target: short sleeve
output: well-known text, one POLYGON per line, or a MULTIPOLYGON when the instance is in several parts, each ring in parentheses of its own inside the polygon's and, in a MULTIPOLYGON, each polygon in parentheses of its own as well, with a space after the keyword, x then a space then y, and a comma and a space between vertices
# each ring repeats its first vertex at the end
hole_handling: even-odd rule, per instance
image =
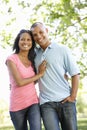
POLYGON ((73 76, 80 73, 80 71, 74 56, 73 55, 71 51, 67 46, 64 51, 65 51, 64 58, 65 65, 66 71, 71 75, 69 76, 73 76))
POLYGON ((11 54, 13 55, 8 56, 5 63, 7 66, 7 61, 10 60, 14 63, 16 64, 17 62, 16 54, 11 54))

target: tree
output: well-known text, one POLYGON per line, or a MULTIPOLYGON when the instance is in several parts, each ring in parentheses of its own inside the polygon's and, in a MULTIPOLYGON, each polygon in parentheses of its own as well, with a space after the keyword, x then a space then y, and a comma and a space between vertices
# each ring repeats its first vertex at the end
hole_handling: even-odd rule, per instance
POLYGON ((24 0, 26 1, 20 0, 15 0, 17 1, 9 0, 1 0, 0 3, 0 27, 0 36, 1 42, 0 40, 1 46, 6 47, 6 45, 12 45, 16 33, 22 28, 29 28, 32 23, 39 20, 45 22, 48 27, 49 27, 50 31, 50 38, 51 36, 53 37, 60 43, 65 44, 71 48, 76 56, 78 60, 77 61, 79 65, 81 72, 81 78, 82 78, 87 75, 87 62, 86 58, 87 54, 87 13, 87 1, 85 0, 47 0, 37 0, 37 4, 35 0, 34 1, 28 0, 30 1, 24 0))
POLYGON ((81 78, 82 78, 87 75, 87 62, 86 58, 87 54, 87 4, 86 0, 67 0, 52 0, 48 1, 44 0, 35 7, 34 6, 34 11, 37 12, 37 17, 34 16, 36 15, 32 15, 32 21, 34 21, 38 20, 38 17, 42 16, 43 18, 43 19, 48 26, 50 26, 51 29, 49 30, 52 30, 50 35, 55 38, 56 38, 59 43, 65 44, 71 48, 76 56, 77 56, 78 62, 81 72, 81 78))
POLYGON ((81 74, 80 74, 81 79, 83 79, 87 74, 87 58, 86 60, 87 54, 87 0, 36 0, 14 0, 16 1, 10 0, 0 0, 0 45, 4 48, 6 48, 8 46, 12 46, 15 36, 20 29, 27 28, 27 29, 30 28, 30 27, 33 22, 40 21, 45 22, 45 23, 48 27, 50 31, 50 39, 51 37, 53 38, 54 37, 58 43, 63 44, 65 44, 70 47, 76 57, 78 64, 79 65, 81 74))

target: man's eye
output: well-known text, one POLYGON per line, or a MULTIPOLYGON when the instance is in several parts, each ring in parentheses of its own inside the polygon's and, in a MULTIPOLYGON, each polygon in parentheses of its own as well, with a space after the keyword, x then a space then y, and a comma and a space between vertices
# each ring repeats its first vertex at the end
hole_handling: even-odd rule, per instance
POLYGON ((40 32, 41 35, 43 32, 40 32))
POLYGON ((38 34, 34 34, 34 37, 38 36, 36 35, 38 34))

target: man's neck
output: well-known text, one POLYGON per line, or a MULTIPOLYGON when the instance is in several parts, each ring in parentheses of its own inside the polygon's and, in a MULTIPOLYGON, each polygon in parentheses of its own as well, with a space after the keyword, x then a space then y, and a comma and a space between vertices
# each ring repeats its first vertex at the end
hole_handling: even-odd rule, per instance
POLYGON ((44 50, 51 44, 50 40, 49 42, 44 45, 45 46, 39 46, 44 50))

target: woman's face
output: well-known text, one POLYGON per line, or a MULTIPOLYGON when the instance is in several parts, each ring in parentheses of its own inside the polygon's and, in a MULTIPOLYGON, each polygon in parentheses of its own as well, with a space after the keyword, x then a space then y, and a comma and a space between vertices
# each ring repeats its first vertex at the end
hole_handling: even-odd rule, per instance
POLYGON ((22 33, 20 36, 19 43, 19 47, 21 51, 29 51, 31 49, 32 45, 32 41, 31 36, 27 33, 22 33))

